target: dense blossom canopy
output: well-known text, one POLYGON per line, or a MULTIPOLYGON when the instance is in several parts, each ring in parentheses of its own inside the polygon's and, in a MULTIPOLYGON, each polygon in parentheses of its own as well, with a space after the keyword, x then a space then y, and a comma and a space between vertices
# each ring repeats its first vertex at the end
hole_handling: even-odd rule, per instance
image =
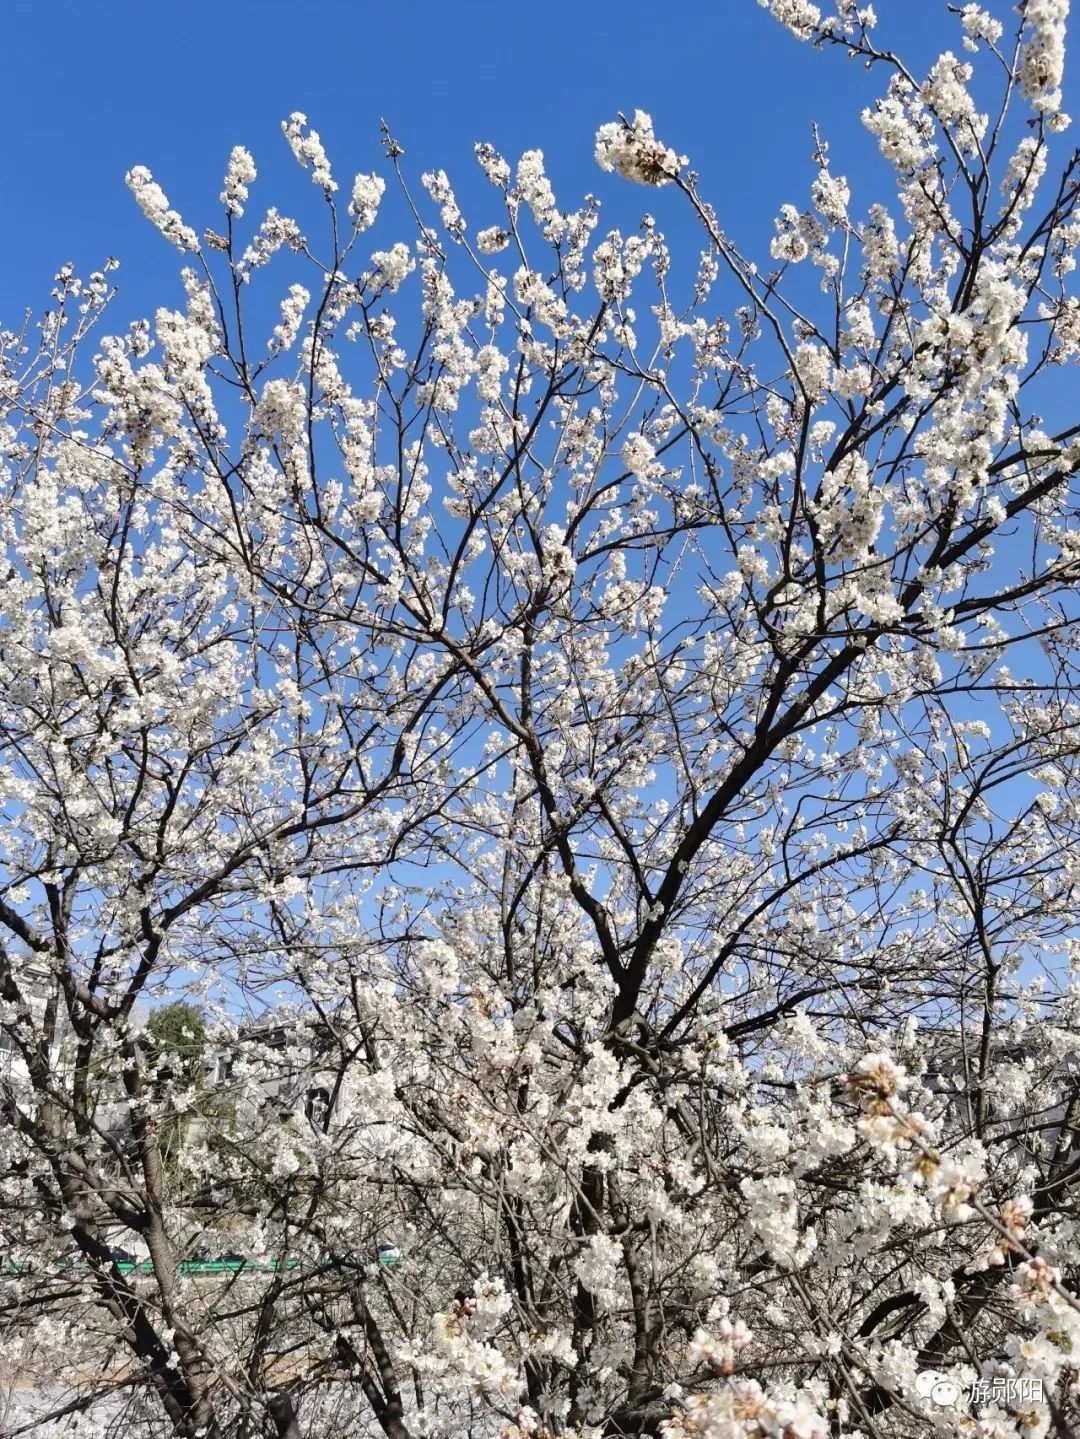
POLYGON ((680 276, 658 218, 607 230, 596 198, 561 209, 537 149, 513 162, 478 144, 488 207, 466 217, 443 170, 412 180, 388 131, 384 174, 342 175, 303 113, 281 127, 313 190, 299 220, 262 203, 255 159, 240 145, 228 157, 217 230, 190 225, 144 166, 126 177, 138 206, 182 258, 182 303, 109 335, 110 276, 63 269, 40 327, 2 335, 0 839, 0 1379, 11 1391, 5 1432, 219 1439, 487 1435, 508 1439, 816 1439, 956 1433, 986 1439, 1066 1438, 1078 1424, 1080 1116, 1080 723, 1076 639, 1080 577, 1078 167, 1061 104, 1067 0, 935 10, 949 47, 921 74, 877 36, 903 7, 761 0, 827 67, 847 52, 881 83, 860 121, 880 148, 882 189, 860 195, 818 146, 805 194, 780 204, 768 254, 746 257, 687 165, 640 110, 601 125, 594 147, 605 185, 640 183, 659 214, 688 213, 702 241, 696 274, 680 276))

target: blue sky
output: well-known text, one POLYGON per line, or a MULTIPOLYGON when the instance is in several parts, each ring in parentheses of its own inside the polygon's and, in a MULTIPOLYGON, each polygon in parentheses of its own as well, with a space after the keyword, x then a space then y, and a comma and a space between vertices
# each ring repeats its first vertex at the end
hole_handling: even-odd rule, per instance
MULTIPOLYGON (((124 186, 124 173, 135 164, 147 164, 187 221, 198 229, 221 222, 217 198, 229 149, 238 142, 251 148, 260 171, 244 224, 256 225, 269 204, 304 220, 314 203, 311 182, 297 167, 279 131, 282 117, 302 109, 323 137, 345 196, 354 171, 383 168, 378 121, 385 116, 405 148, 408 173, 445 167, 472 226, 498 220, 497 202, 470 154, 474 140, 488 140, 513 161, 527 148, 543 148, 561 207, 573 209, 587 190, 603 198, 605 222, 629 225, 648 206, 669 235, 688 238, 691 227, 685 203, 673 191, 646 192, 597 171, 593 158, 594 131, 619 111, 649 110, 661 138, 689 156, 729 235, 748 253, 764 257, 781 202, 804 205, 813 175, 811 121, 831 143, 834 169, 849 176, 856 217, 875 200, 893 200, 892 179, 857 116, 886 83, 835 53, 819 55, 784 32, 753 0, 623 0, 617 5, 557 2, 530 6, 472 0, 397 6, 349 0, 299 5, 278 0, 5 0, 9 140, 0 150, 0 186, 9 219, 0 229, 0 326, 15 325, 25 307, 47 307, 52 275, 69 258, 83 274, 116 255, 120 296, 110 327, 175 301, 180 258, 144 221, 124 186)), ((917 74, 945 47, 960 51, 960 27, 940 0, 880 0, 883 42, 898 44, 917 74)), ((369 236, 373 249, 412 235, 389 216, 369 236)), ((1080 88, 1068 83, 1066 108, 1080 113, 1080 88)))
MULTIPOLYGON (((345 189, 351 172, 380 165, 378 119, 385 116, 407 149, 411 173, 442 166, 451 174, 467 217, 470 194, 493 200, 471 157, 472 142, 485 138, 514 160, 525 148, 542 147, 563 209, 593 189, 620 221, 645 207, 643 193, 598 172, 591 156, 595 128, 620 110, 647 109, 667 142, 689 154, 732 237, 761 253, 781 201, 804 202, 812 175, 810 121, 816 118, 833 142, 834 160, 854 180, 856 214, 891 186, 856 115, 885 81, 834 54, 816 54, 783 31, 753 0, 620 0, 619 6, 558 2, 529 6, 472 0, 397 6, 349 0, 299 5, 282 0, 144 1, 6 0, 9 139, 0 153, 0 186, 10 219, 0 232, 0 324, 12 325, 26 306, 44 307, 54 271, 68 258, 84 273, 112 254, 121 260, 119 318, 154 310, 174 289, 178 257, 146 226, 123 184, 125 170, 147 164, 185 218, 199 229, 218 220, 217 197, 228 149, 241 142, 253 150, 261 175, 248 212, 256 223, 269 203, 293 214, 311 195, 279 132, 280 119, 299 108, 321 133, 345 189)), ((958 26, 937 0, 906 0, 895 16, 921 12, 933 25, 884 33, 923 65, 947 43, 959 50, 958 26)), ((670 234, 686 223, 684 208, 672 194, 647 198, 670 234)))

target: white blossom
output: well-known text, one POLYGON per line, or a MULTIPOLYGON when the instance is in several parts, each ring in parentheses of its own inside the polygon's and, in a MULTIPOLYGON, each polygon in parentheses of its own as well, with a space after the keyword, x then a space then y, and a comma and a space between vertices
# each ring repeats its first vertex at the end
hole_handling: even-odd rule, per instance
POLYGON ((597 133, 595 156, 600 168, 639 183, 658 186, 666 184, 676 177, 686 160, 655 138, 651 116, 640 110, 635 110, 632 122, 620 121, 603 124, 597 133))
POLYGON ((154 180, 149 170, 143 166, 137 166, 128 172, 125 178, 128 187, 146 218, 158 229, 161 234, 179 249, 197 251, 200 244, 193 229, 184 224, 180 215, 170 207, 165 193, 154 180))
POLYGON ((248 188, 256 178, 256 171, 252 155, 243 146, 235 146, 231 151, 226 172, 224 186, 220 199, 230 214, 236 217, 242 216, 249 192, 248 188))
POLYGON ((359 231, 369 229, 374 223, 385 188, 385 183, 380 175, 360 172, 354 178, 349 210, 353 218, 355 228, 359 231))
POLYGON ((298 111, 293 113, 280 125, 296 161, 304 168, 311 170, 313 182, 330 194, 338 188, 332 177, 328 158, 318 132, 309 129, 306 115, 298 111))

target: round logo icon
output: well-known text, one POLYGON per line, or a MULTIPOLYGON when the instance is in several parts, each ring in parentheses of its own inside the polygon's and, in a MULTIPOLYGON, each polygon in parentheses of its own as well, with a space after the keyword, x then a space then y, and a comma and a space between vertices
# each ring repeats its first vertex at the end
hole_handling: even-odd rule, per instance
POLYGON ((960 1396, 960 1389, 956 1382, 948 1376, 933 1370, 919 1372, 915 1381, 916 1392, 922 1397, 926 1398, 943 1407, 950 1407, 956 1404, 960 1396))

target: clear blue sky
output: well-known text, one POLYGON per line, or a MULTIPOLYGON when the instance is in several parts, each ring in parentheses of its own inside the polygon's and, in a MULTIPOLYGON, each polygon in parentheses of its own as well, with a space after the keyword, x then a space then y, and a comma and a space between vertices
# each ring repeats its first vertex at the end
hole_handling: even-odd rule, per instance
MULTIPOLYGON (((493 199, 470 156, 473 141, 487 138, 512 159, 529 147, 544 149, 562 208, 572 208, 587 189, 603 196, 609 217, 624 223, 648 204, 671 235, 685 222, 676 195, 648 195, 598 172, 591 157, 594 130, 620 110, 647 109, 667 142, 690 155, 731 236, 761 254, 782 200, 805 204, 811 174, 809 121, 817 118, 832 141, 836 165, 855 182, 854 212, 888 195, 889 182, 856 115, 885 81, 833 54, 816 54, 783 31, 753 0, 620 0, 619 5, 557 2, 528 6, 484 0, 399 5, 353 0, 300 4, 274 0, 6 0, 8 138, 0 151, 0 186, 9 220, 0 230, 0 324, 12 325, 26 305, 45 306, 52 274, 69 257, 83 273, 111 254, 121 259, 119 318, 152 310, 172 293, 178 258, 145 224, 122 184, 131 165, 148 164, 172 201, 198 229, 218 221, 217 197, 228 149, 240 142, 252 149, 261 174, 248 214, 256 223, 270 203, 291 214, 309 204, 310 190, 278 132, 281 118, 299 108, 322 134, 345 192, 351 172, 379 165, 378 120, 384 115, 406 146, 411 172, 441 166, 449 171, 470 221, 469 196, 483 192, 488 210, 493 199)), ((901 30, 881 30, 920 65, 947 44, 960 51, 958 27, 936 0, 882 0, 879 10, 898 16, 901 30), (916 13, 932 23, 924 34, 909 22, 916 13)), ((373 247, 401 237, 375 229, 373 247)))

